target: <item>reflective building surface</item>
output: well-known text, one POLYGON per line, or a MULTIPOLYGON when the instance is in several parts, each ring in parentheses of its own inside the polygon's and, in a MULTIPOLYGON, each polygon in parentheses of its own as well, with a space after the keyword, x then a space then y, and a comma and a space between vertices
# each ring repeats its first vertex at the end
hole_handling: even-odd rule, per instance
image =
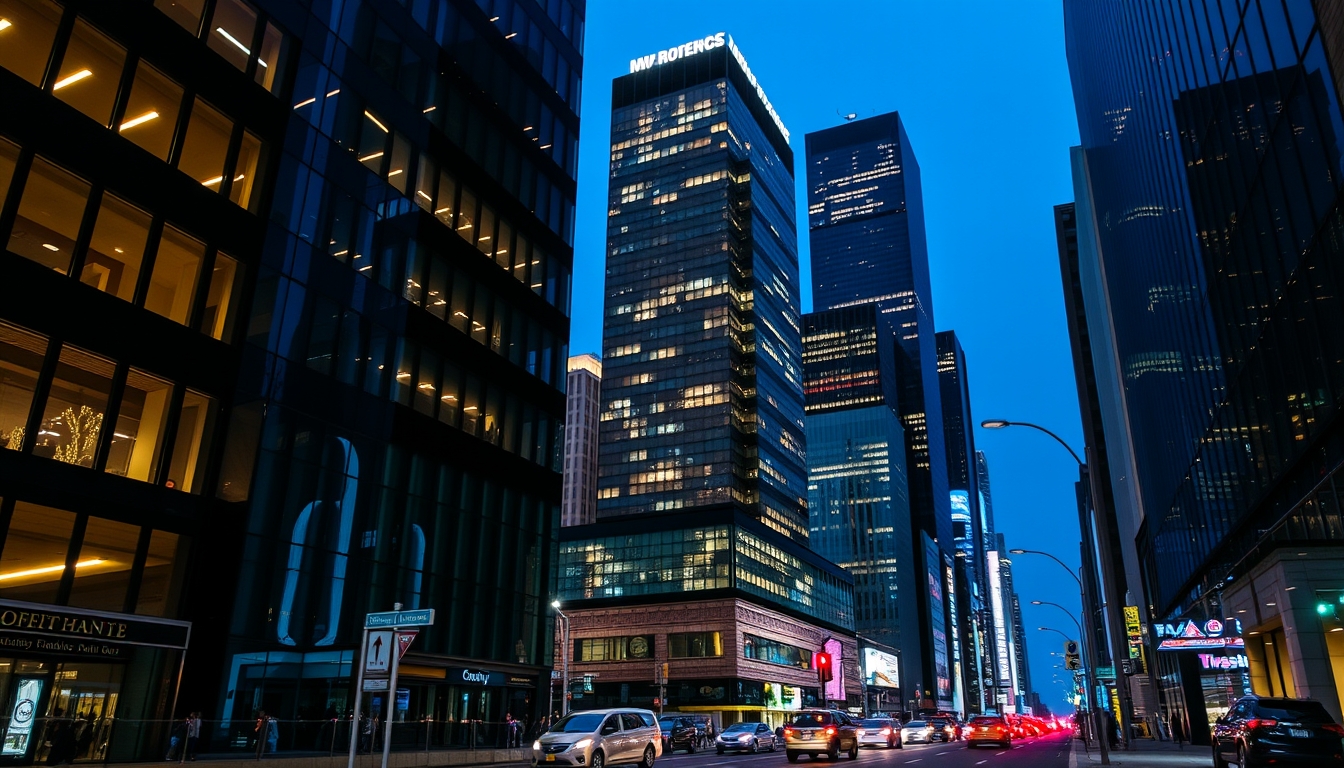
POLYGON ((577 525, 595 522, 596 514, 598 439, 602 362, 593 354, 583 354, 569 358, 566 390, 567 408, 564 436, 564 461, 563 468, 564 490, 561 525, 577 525))

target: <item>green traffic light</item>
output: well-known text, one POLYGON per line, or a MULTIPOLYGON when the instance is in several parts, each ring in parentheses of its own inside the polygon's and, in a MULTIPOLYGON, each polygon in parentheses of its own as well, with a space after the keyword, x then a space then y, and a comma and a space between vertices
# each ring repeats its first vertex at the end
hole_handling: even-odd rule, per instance
POLYGON ((1316 607, 1317 613, 1323 616, 1330 612, 1330 607, 1327 603, 1323 602, 1319 602, 1316 607))

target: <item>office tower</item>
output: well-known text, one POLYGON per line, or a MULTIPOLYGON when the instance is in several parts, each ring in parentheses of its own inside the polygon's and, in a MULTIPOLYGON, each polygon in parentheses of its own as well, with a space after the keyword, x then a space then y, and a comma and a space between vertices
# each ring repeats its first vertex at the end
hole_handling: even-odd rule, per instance
MULTIPOLYGON (((6 525, 0 572, 37 571, 2 584, 0 599, 40 604, 51 617, 92 610, 140 646, 105 636, 78 660, 10 648, 6 696, 33 696, 39 719, 77 713, 107 725, 78 759, 161 759, 172 719, 203 711, 202 752, 248 749, 235 738, 262 708, 280 721, 279 750, 331 747, 330 718, 350 708, 365 613, 402 606, 437 610, 406 654, 397 693, 372 693, 367 704, 394 721, 393 742, 444 746, 471 740, 449 723, 465 715, 496 723, 509 711, 541 717, 551 657, 547 584, 561 493, 558 441, 562 423, 583 4, 478 3, 289 3, 276 0, 124 3, 13 1, 0 14, 0 81, 9 104, 0 113, 0 227, 6 244, 0 306, 0 429, 14 449, 0 451, 0 517, 6 525)), ((22 763, 46 758, 44 738, 32 738, 5 752, 22 763)))
POLYGON ((589 524, 596 521, 598 433, 602 368, 600 359, 591 354, 569 357, 566 390, 566 405, 567 411, 564 434, 563 492, 561 526, 589 524))
MULTIPOLYGON (((898 406, 906 437, 910 498, 913 530, 926 532, 935 547, 951 556, 953 545, 929 275, 918 164, 898 113, 889 113, 812 133, 807 136, 807 189, 815 306, 820 310, 874 303, 894 330, 903 355, 897 361, 901 385, 898 406)), ((933 658, 947 653, 946 642, 934 636, 947 617, 932 615, 932 596, 921 590, 921 611, 932 652, 925 660, 925 681, 941 680, 933 658)), ((952 706, 951 680, 936 693, 941 706, 952 706)), ((941 582, 940 564, 931 570, 941 582)))
MULTIPOLYGON (((999 570, 1000 594, 996 597, 999 613, 1007 638, 1008 667, 1011 671, 1009 690, 1012 694, 1007 703, 1008 711, 1021 712, 1026 692, 1024 681, 1027 675, 1025 663, 1023 630, 1020 604, 1014 588, 1012 573, 1012 563, 1002 534, 995 534, 999 570)), ((1001 620, 996 615, 996 622, 1001 620)))
MULTIPOLYGON (((803 315, 803 372, 807 414, 810 540, 812 549, 853 575, 855 628, 861 637, 900 650, 901 687, 921 680, 923 658, 928 655, 927 643, 920 631, 916 593, 922 581, 912 537, 908 492, 904 433, 897 414, 899 383, 896 374, 897 347, 890 327, 872 304, 803 315)), ((886 694, 901 702, 899 691, 886 694)))
POLYGON ((986 600, 987 604, 980 622, 980 631, 987 636, 991 652, 983 659, 982 673, 988 706, 1000 712, 1012 711, 1015 703, 1013 684, 1015 660, 1012 651, 1011 623, 1006 596, 1011 596, 1011 590, 1006 590, 1003 583, 1004 553, 1000 553, 999 538, 994 531, 992 497, 987 461, 982 450, 975 452, 975 467, 980 505, 982 540, 986 560, 985 571, 988 589, 986 600))
MULTIPOLYGON (((1065 4, 1066 32, 1082 145, 1074 161, 1081 289, 1090 337, 1107 341, 1092 345, 1119 529, 1135 532, 1121 547, 1133 550, 1157 649, 1148 648, 1164 703, 1187 722, 1193 744, 1209 743, 1209 718, 1247 690, 1315 697, 1338 716, 1341 694, 1332 671, 1344 663, 1344 651, 1328 649, 1333 619, 1315 614, 1314 601, 1290 598, 1339 588, 1312 575, 1344 569, 1339 553, 1320 544, 1344 541, 1334 518, 1344 442, 1336 414, 1344 346, 1341 302, 1339 196, 1344 128, 1339 120, 1344 19, 1331 5, 1212 2, 1179 33, 1153 19, 1187 9, 1185 2, 1161 1, 1153 14, 1105 3, 1076 0, 1065 4), (1195 652, 1181 649, 1165 631, 1192 623, 1206 634, 1213 633, 1245 643, 1246 668, 1206 670, 1195 652), (1159 61, 1215 62, 1221 59, 1235 66, 1163 68, 1165 77, 1151 77, 1159 61), (1217 696, 1192 695, 1218 681, 1217 696)), ((1123 599, 1109 590, 1107 603, 1123 599)))
POLYGON ((861 703, 850 575, 808 549, 793 163, 787 132, 733 39, 720 32, 631 61, 631 72, 613 82, 597 524, 562 529, 557 592, 570 625, 570 677, 594 673, 590 690, 579 690, 575 705, 584 708, 623 704, 695 707, 714 712, 723 724, 743 717, 744 707, 764 707, 762 717, 778 725, 793 707, 829 702, 861 703), (840 669, 823 692, 812 657, 824 648, 839 655, 840 669), (663 663, 668 663, 666 684, 654 685, 663 663), (612 666, 613 658, 642 662, 612 666))

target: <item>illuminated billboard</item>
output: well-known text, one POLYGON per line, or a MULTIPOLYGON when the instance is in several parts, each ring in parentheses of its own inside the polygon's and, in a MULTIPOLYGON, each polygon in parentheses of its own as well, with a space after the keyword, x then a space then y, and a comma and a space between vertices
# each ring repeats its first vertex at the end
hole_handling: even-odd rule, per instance
POLYGON ((863 648, 863 676, 867 685, 894 688, 899 688, 899 675, 898 670, 899 660, 895 655, 884 652, 874 648, 863 648))

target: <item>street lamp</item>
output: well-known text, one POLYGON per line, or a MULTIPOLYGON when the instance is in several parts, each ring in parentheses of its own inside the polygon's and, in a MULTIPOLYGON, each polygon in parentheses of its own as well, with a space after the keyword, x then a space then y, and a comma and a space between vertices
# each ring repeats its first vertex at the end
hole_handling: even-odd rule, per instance
POLYGON ((568 667, 569 645, 569 618, 561 609, 561 602, 557 599, 552 602, 551 606, 561 620, 562 668, 562 714, 567 716, 569 707, 569 672, 568 667))
POLYGON ((1039 606, 1042 605, 1049 605, 1058 608, 1066 614, 1075 624, 1078 628, 1080 635, 1082 634, 1082 628, 1081 624, 1075 616, 1066 608, 1060 604, 1048 601, 1033 600, 1030 604, 1039 606))

